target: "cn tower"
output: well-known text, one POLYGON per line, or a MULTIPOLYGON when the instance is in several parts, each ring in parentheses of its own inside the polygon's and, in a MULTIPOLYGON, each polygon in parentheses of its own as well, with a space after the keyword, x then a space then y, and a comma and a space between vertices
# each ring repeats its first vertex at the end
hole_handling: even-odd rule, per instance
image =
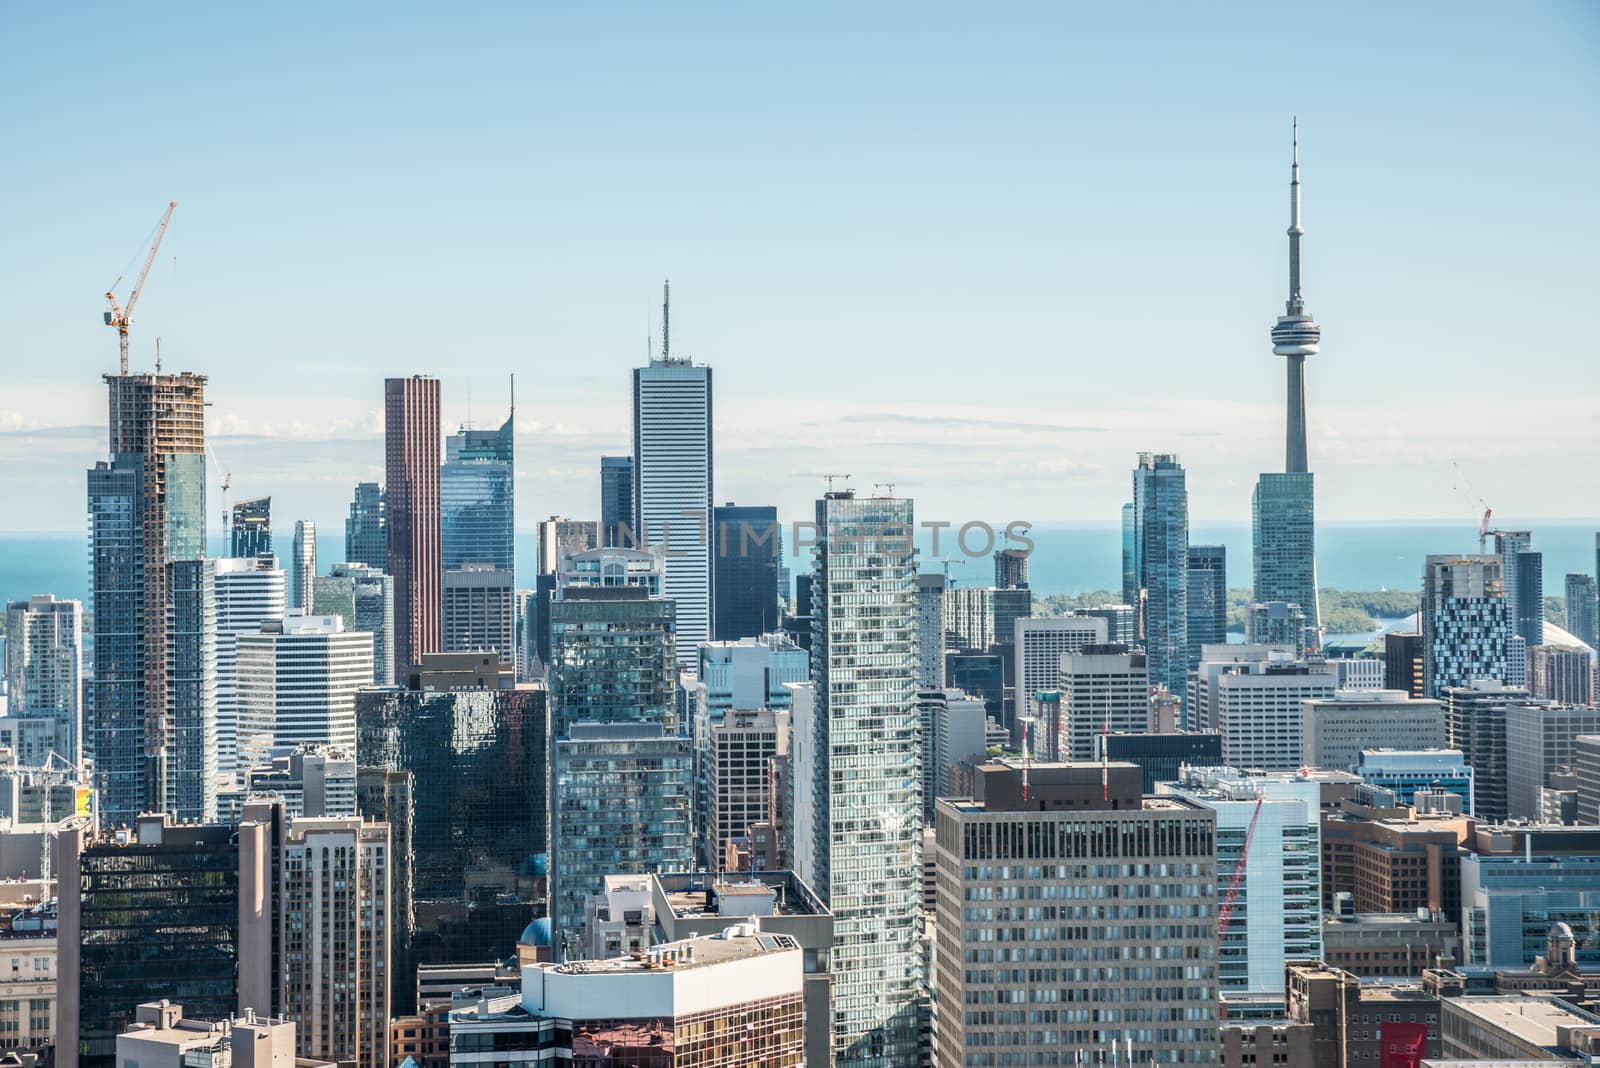
POLYGON ((1305 359, 1319 351, 1320 329, 1306 309, 1301 282, 1301 239, 1304 231, 1301 225, 1297 119, 1293 122, 1293 157, 1290 188, 1290 224, 1287 231, 1290 247, 1289 294, 1284 315, 1280 316, 1271 331, 1275 354, 1286 357, 1288 373, 1286 461, 1285 470, 1289 473, 1308 473, 1304 379, 1305 359))

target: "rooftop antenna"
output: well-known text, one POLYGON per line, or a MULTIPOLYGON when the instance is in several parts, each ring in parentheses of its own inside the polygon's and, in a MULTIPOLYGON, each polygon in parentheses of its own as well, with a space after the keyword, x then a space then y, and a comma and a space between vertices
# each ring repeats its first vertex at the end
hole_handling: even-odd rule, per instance
POLYGON ((663 327, 661 357, 664 361, 670 358, 670 280, 664 280, 663 287, 663 303, 662 307, 663 319, 663 327))
POLYGON ((162 369, 161 350, 161 336, 156 337, 156 351, 155 370, 157 375, 161 374, 162 369))
POLYGON ((513 371, 509 376, 509 390, 510 398, 508 418, 512 425, 514 433, 515 399, 515 375, 513 371))

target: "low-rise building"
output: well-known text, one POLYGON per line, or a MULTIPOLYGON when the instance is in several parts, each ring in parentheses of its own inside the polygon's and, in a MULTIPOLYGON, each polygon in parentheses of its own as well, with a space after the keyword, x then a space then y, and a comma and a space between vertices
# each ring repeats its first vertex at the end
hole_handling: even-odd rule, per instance
POLYGON ((1475 1061, 1520 1059, 1537 1063, 1593 1063, 1592 1057, 1600 1055, 1600 1016, 1548 994, 1515 994, 1489 997, 1445 998, 1441 1003, 1442 1055, 1475 1061))
POLYGON ((1364 983, 1353 974, 1318 961, 1291 961, 1286 964, 1286 984, 1289 1020, 1313 1025, 1311 1058, 1293 1063, 1295 1068, 1333 1068, 1384 1064, 1385 1050, 1393 1045, 1417 1042, 1422 1048, 1415 1051, 1427 1057, 1440 1055, 1439 1022, 1440 999, 1420 985, 1364 983))
POLYGON ((1300 718, 1304 761, 1311 766, 1339 770, 1354 770, 1362 750, 1387 748, 1410 750, 1446 747, 1448 735, 1446 716, 1439 700, 1415 699, 1402 691, 1375 689, 1341 689, 1328 697, 1302 702, 1300 718))
POLYGON ((296 1023, 285 1019, 260 1017, 251 1012, 211 1022, 185 1018, 182 1006, 163 1000, 137 1005, 133 1023, 115 1039, 115 1063, 118 1068, 334 1068, 334 1062, 297 1057, 296 1023))
POLYGON ((1436 967, 1454 967, 1460 959, 1460 939, 1456 921, 1446 914, 1434 912, 1387 914, 1335 910, 1323 923, 1324 962, 1362 978, 1420 979, 1424 970, 1436 967))

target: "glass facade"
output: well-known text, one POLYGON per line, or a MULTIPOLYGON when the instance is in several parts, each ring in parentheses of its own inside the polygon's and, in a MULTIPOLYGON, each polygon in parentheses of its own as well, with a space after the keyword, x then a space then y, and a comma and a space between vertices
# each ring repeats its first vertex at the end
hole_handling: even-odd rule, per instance
POLYGON ((1305 626, 1314 633, 1321 633, 1315 562, 1314 476, 1309 472, 1295 473, 1261 473, 1252 497, 1254 600, 1258 603, 1279 601, 1300 606, 1305 616, 1305 626))
POLYGON ((552 655, 550 678, 555 735, 564 736, 575 723, 622 722, 668 723, 674 715, 677 674, 674 656, 676 605, 670 600, 648 597, 642 588, 569 589, 551 605, 552 655))
POLYGON ((779 560, 777 508, 769 506, 738 506, 729 504, 713 509, 715 550, 713 586, 715 600, 714 617, 714 637, 721 642, 770 633, 778 628, 777 573, 779 560))
POLYGON ((1150 684, 1162 685, 1179 698, 1186 696, 1189 648, 1188 637, 1188 518, 1186 474, 1174 455, 1141 453, 1133 477, 1133 507, 1132 558, 1137 599, 1129 602, 1139 607, 1148 660, 1150 684))
POLYGON ((1199 663, 1203 644, 1224 644, 1227 639, 1227 613, 1228 605, 1226 569, 1226 547, 1222 545, 1196 545, 1188 547, 1188 667, 1191 671, 1199 663))
POLYGON ((236 502, 232 507, 229 556, 236 558, 252 558, 261 554, 272 552, 272 533, 270 507, 271 497, 263 497, 236 502))
POLYGON ((606 547, 631 547, 635 542, 636 529, 633 510, 633 456, 601 456, 601 544, 606 547))
POLYGON ((514 551, 513 425, 509 418, 498 430, 462 429, 446 440, 446 462, 440 469, 441 558, 443 570, 459 570, 469 563, 486 564, 507 572, 515 570, 514 551))
POLYGON ((363 482, 357 484, 349 509, 345 525, 345 543, 344 562, 363 564, 381 571, 387 568, 387 536, 385 526, 385 498, 380 484, 375 482, 363 482))

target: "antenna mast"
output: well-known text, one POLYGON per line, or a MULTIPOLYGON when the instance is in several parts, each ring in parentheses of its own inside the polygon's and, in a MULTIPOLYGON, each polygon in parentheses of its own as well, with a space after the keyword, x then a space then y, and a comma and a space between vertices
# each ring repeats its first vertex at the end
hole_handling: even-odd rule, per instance
POLYGON ((662 343, 661 356, 664 361, 670 358, 670 280, 665 280, 663 284, 662 326, 662 343))

